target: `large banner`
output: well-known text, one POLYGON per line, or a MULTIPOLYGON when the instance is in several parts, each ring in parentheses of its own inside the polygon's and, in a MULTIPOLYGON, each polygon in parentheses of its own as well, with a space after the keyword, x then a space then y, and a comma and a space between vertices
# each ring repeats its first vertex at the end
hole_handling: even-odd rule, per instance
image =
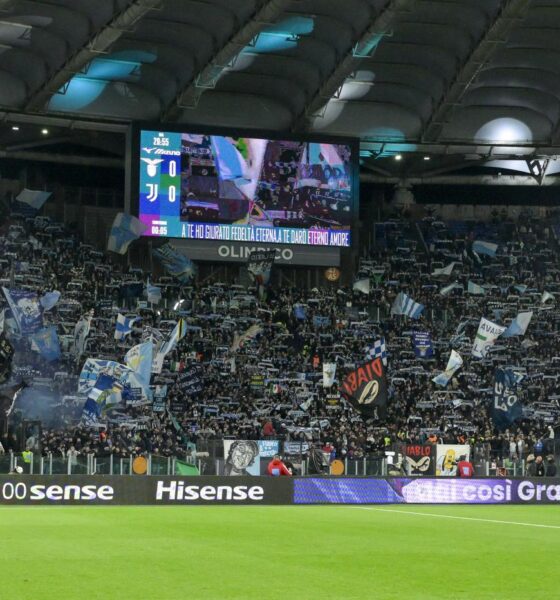
POLYGON ((276 252, 273 248, 272 250, 255 250, 250 254, 247 266, 248 272, 254 282, 260 285, 267 285, 269 281, 272 267, 275 260, 276 252))
POLYGON ((293 484, 291 478, 269 477, 264 478, 241 477, 234 480, 223 477, 211 476, 177 477, 165 476, 161 477, 151 476, 124 477, 116 476, 76 476, 0 476, 0 505, 189 505, 212 504, 251 505, 291 504, 293 496, 293 484))
POLYGON ((239 477, 235 479, 214 476, 174 477, 140 476, 130 477, 108 476, 23 476, 0 476, 0 505, 201 505, 224 505, 383 504, 560 504, 560 478, 522 479, 468 479, 336 477, 307 478, 275 477, 239 477))
POLYGON ((381 418, 386 414, 387 396, 387 388, 385 374, 385 369, 382 362, 382 359, 378 357, 350 372, 343 380, 340 389, 341 392, 363 415, 381 418))
POLYGON ((405 455, 406 474, 414 476, 429 475, 433 475, 435 471, 436 451, 436 445, 407 444, 404 449, 405 455))
POLYGON ((539 480, 485 479, 386 478, 380 479, 355 477, 357 478, 295 478, 293 504, 512 504, 553 504, 560 503, 560 479, 543 479, 539 480))
POLYGON ((514 422, 522 417, 523 413, 522 405, 517 392, 517 384, 521 378, 511 369, 497 368, 495 374, 494 395, 492 409, 491 413, 494 424, 499 430, 503 430, 507 428, 514 422))
POLYGON ((436 476, 444 476, 453 477, 457 476, 457 465, 460 460, 469 460, 470 456, 470 445, 459 445, 437 444, 436 472, 436 476))
POLYGON ((225 463, 224 468, 224 475, 229 476, 257 476, 261 474, 260 469, 260 458, 268 459, 279 453, 279 442, 276 440, 224 440, 223 442, 225 463))

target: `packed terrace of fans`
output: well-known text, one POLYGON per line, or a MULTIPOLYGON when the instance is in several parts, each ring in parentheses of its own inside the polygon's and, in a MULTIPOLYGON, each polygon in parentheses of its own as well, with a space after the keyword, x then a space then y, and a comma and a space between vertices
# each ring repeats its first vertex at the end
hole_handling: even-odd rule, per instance
POLYGON ((188 284, 119 266, 111 257, 80 241, 78 236, 43 217, 19 218, 13 214, 0 231, 0 278, 5 288, 62 293, 55 306, 42 312, 44 325, 55 325, 62 351, 60 359, 48 362, 31 347, 29 338, 19 336, 3 297, 4 329, 15 349, 11 377, 3 389, 24 379, 28 387, 18 396, 12 410, 10 434, 1 438, 5 451, 16 445, 14 430, 19 420, 38 418, 43 421, 42 452, 65 453, 72 447, 80 452, 121 457, 144 453, 184 456, 194 444, 203 449, 208 441, 226 438, 303 440, 323 444, 331 441, 338 457, 357 458, 376 453, 396 441, 490 442, 495 453, 530 452, 537 440, 552 440, 559 413, 558 368, 560 361, 559 315, 554 297, 560 293, 558 242, 551 222, 523 215, 515 222, 495 218, 494 223, 442 222, 431 216, 417 223, 400 217, 376 225, 375 250, 361 259, 355 279, 370 281, 370 294, 326 282, 320 289, 292 289, 270 285, 263 296, 251 288, 222 283, 188 284), (168 336, 180 317, 186 320, 187 334, 165 358, 161 374, 152 375, 153 405, 140 401, 112 406, 93 423, 82 416, 86 397, 78 392, 78 376, 87 357, 121 362, 129 348, 161 332, 168 336), (389 394, 387 419, 364 418, 338 393, 338 386, 323 388, 323 362, 337 363, 337 379, 367 359, 370 347, 381 337, 385 340, 389 394), (526 374, 519 392, 524 407, 523 418, 504 431, 497 431, 490 417, 495 367, 506 365, 521 368, 526 374), (525 335, 498 340, 485 359, 471 357, 471 349, 481 316, 506 326, 523 309, 534 313, 525 335), (391 306, 399 290, 426 306, 418 320, 391 314, 391 306), (446 386, 436 385, 431 379, 445 369, 451 348, 465 361, 446 386), (417 358, 410 335, 417 330, 431 332, 434 354, 427 358, 417 358), (92 309, 91 329, 82 353, 76 351, 74 333, 77 322, 92 309), (125 338, 114 341, 117 314, 140 317, 125 338), (496 257, 472 252, 475 239, 498 244, 496 257), (148 275, 163 294, 159 303, 147 303, 145 292, 148 275), (454 262, 450 275, 432 274, 454 262), (197 376, 176 382, 190 372, 197 376))

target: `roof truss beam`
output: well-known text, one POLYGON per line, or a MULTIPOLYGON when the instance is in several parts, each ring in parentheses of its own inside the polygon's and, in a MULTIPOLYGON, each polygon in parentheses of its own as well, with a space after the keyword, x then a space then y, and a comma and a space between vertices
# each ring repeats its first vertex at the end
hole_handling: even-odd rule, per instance
POLYGON ((531 0, 502 0, 501 7, 495 17, 458 71, 456 76, 451 82, 431 116, 425 125, 420 138, 428 142, 433 142, 438 140, 445 125, 449 120, 465 94, 480 72, 490 61, 498 48, 506 42, 515 26, 524 19, 528 12, 531 4, 531 0))
POLYGON ((203 93, 208 89, 212 89, 225 70, 232 64, 243 49, 267 26, 275 22, 290 4, 292 0, 261 0, 258 8, 248 20, 242 24, 239 30, 228 40, 224 46, 217 51, 207 64, 202 67, 191 81, 176 96, 168 106, 162 111, 161 120, 166 121, 176 120, 184 108, 196 108, 203 93))
POLYGON ((75 74, 83 70, 91 60, 100 54, 108 52, 110 48, 123 34, 129 30, 150 11, 157 9, 161 6, 162 0, 131 0, 125 9, 114 14, 110 21, 106 24, 91 37, 87 44, 70 57, 62 67, 52 75, 46 83, 41 87, 28 99, 25 109, 27 111, 39 111, 43 109, 51 97, 66 85, 75 74))
POLYGON ((381 36, 387 34, 399 14, 410 11, 416 0, 390 0, 387 4, 375 18, 369 26, 339 62, 328 78, 324 81, 317 91, 308 101, 304 109, 293 125, 293 130, 304 129, 309 121, 323 110, 331 99, 340 95, 339 91, 345 82, 354 72, 362 59, 370 58, 376 46, 371 47, 371 43, 375 36, 381 36))

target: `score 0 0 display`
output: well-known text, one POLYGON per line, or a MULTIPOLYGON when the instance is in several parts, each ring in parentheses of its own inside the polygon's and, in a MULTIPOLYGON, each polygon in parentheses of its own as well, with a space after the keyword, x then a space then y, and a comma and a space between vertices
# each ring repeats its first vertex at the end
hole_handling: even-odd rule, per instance
POLYGON ((148 226, 144 235, 176 238, 322 246, 347 247, 351 245, 351 227, 354 211, 356 149, 353 144, 277 140, 146 130, 139 130, 139 219, 148 226))

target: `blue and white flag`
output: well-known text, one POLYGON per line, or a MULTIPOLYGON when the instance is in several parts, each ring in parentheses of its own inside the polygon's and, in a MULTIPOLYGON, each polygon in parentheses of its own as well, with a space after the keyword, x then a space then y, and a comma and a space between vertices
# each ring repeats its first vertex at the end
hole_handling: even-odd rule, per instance
POLYGON ((189 283, 194 276, 196 271, 194 263, 184 255, 177 251, 171 243, 167 243, 160 247, 152 250, 152 254, 161 261, 163 266, 168 273, 183 283, 189 283))
POLYGON ((321 328, 328 327, 331 322, 331 321, 330 317, 321 315, 314 315, 313 318, 313 323, 314 327, 319 328, 321 328))
POLYGON ((123 255, 127 252, 128 248, 132 242, 140 237, 147 228, 147 226, 134 216, 128 215, 121 212, 116 215, 112 225, 107 246, 107 250, 123 255))
POLYGON ((541 304, 546 304, 549 300, 553 300, 553 302, 555 298, 553 294, 549 292, 545 291, 544 291, 541 298, 541 304))
POLYGON ((89 391, 95 384, 100 374, 106 373, 111 374, 119 371, 119 369, 127 369, 115 361, 88 358, 85 362, 79 377, 78 384, 78 392, 81 394, 87 394, 89 391))
POLYGON ((51 292, 46 292, 40 299, 40 303, 44 311, 47 311, 51 309, 56 305, 59 300, 61 295, 59 291, 55 290, 51 292))
POLYGON ((485 295, 486 291, 482 286, 478 285, 471 281, 468 281, 468 287, 467 291, 469 294, 476 295, 485 295))
POLYGON ((426 306, 416 302, 405 293, 404 292, 400 292, 395 299, 391 309, 391 314, 404 315, 408 316, 413 319, 418 319, 426 306))
POLYGON ((371 345, 366 348, 366 358, 369 359, 381 358, 383 365, 387 367, 387 354, 385 338, 381 336, 381 338, 377 340, 371 345))
POLYGON ((56 330, 56 326, 51 326, 42 329, 35 333, 30 335, 31 347, 32 350, 40 354, 46 361, 51 362, 60 359, 61 355, 61 351, 59 339, 56 330))
POLYGON ((324 362, 323 365, 323 387, 331 387, 334 385, 336 374, 336 370, 337 366, 336 363, 324 362))
POLYGON ((528 311, 519 313, 506 330, 502 335, 504 338, 516 336, 520 336, 525 335, 527 329, 529 325, 533 315, 533 311, 528 311))
POLYGON ((129 318, 119 313, 117 317, 116 330, 115 329, 114 339, 119 340, 123 339, 132 332, 132 326, 135 321, 139 319, 139 317, 133 317, 129 318))
POLYGON ((441 373, 431 380, 437 385, 445 387, 457 371, 461 368, 463 364, 463 360, 459 353, 452 349, 445 371, 441 373))
POLYGON ((16 198, 16 201, 26 205, 30 207, 35 210, 39 210, 44 204, 51 195, 51 192, 47 192, 38 190, 31 190, 26 188, 20 192, 16 198))
POLYGON ((498 368, 495 372, 494 392, 493 403, 491 413, 492 419, 497 429, 504 430, 517 420, 523 417, 523 408, 517 392, 517 386, 524 378, 524 374, 511 368, 498 368))
POLYGON ((516 290, 521 294, 522 294, 527 290, 528 286, 524 284, 518 284, 513 286, 515 290, 516 290))
POLYGON ((8 303, 12 312, 12 315, 18 327, 21 334, 25 336, 36 332, 43 327, 43 318, 40 303, 36 293, 24 290, 12 289, 3 288, 2 289, 8 303))
POLYGON ((123 387, 119 382, 117 378, 111 375, 105 374, 100 374, 100 375, 88 394, 88 399, 94 400, 98 405, 100 414, 101 414, 110 407, 122 403, 122 394, 123 387))
POLYGON ((155 354, 155 355, 152 365, 152 373, 161 373, 165 356, 174 349, 179 341, 186 335, 187 329, 186 321, 184 319, 180 319, 167 339, 161 345, 155 354))
POLYGON ((132 347, 125 355, 125 362, 128 367, 137 373, 139 377, 145 385, 149 384, 150 380, 154 346, 153 341, 147 341, 132 347))
POLYGON ((413 342, 415 355, 418 358, 431 358, 434 354, 431 333, 429 332, 414 332, 412 335, 413 342))
POLYGON ((306 309, 307 308, 302 305, 298 304, 295 304, 293 308, 294 315, 297 320, 302 320, 302 321, 306 319, 306 309))
POLYGON ((156 304, 160 302, 162 297, 161 292, 161 288, 158 287, 151 284, 148 279, 145 292, 148 302, 156 304))
POLYGON ((92 399, 88 398, 85 403, 82 412, 82 423, 87 427, 97 427, 99 424, 99 418, 101 413, 100 408, 96 401, 92 399))
POLYGON ((475 253, 479 254, 483 254, 487 255, 491 257, 495 257, 499 245, 492 243, 479 240, 473 241, 472 249, 475 253))

